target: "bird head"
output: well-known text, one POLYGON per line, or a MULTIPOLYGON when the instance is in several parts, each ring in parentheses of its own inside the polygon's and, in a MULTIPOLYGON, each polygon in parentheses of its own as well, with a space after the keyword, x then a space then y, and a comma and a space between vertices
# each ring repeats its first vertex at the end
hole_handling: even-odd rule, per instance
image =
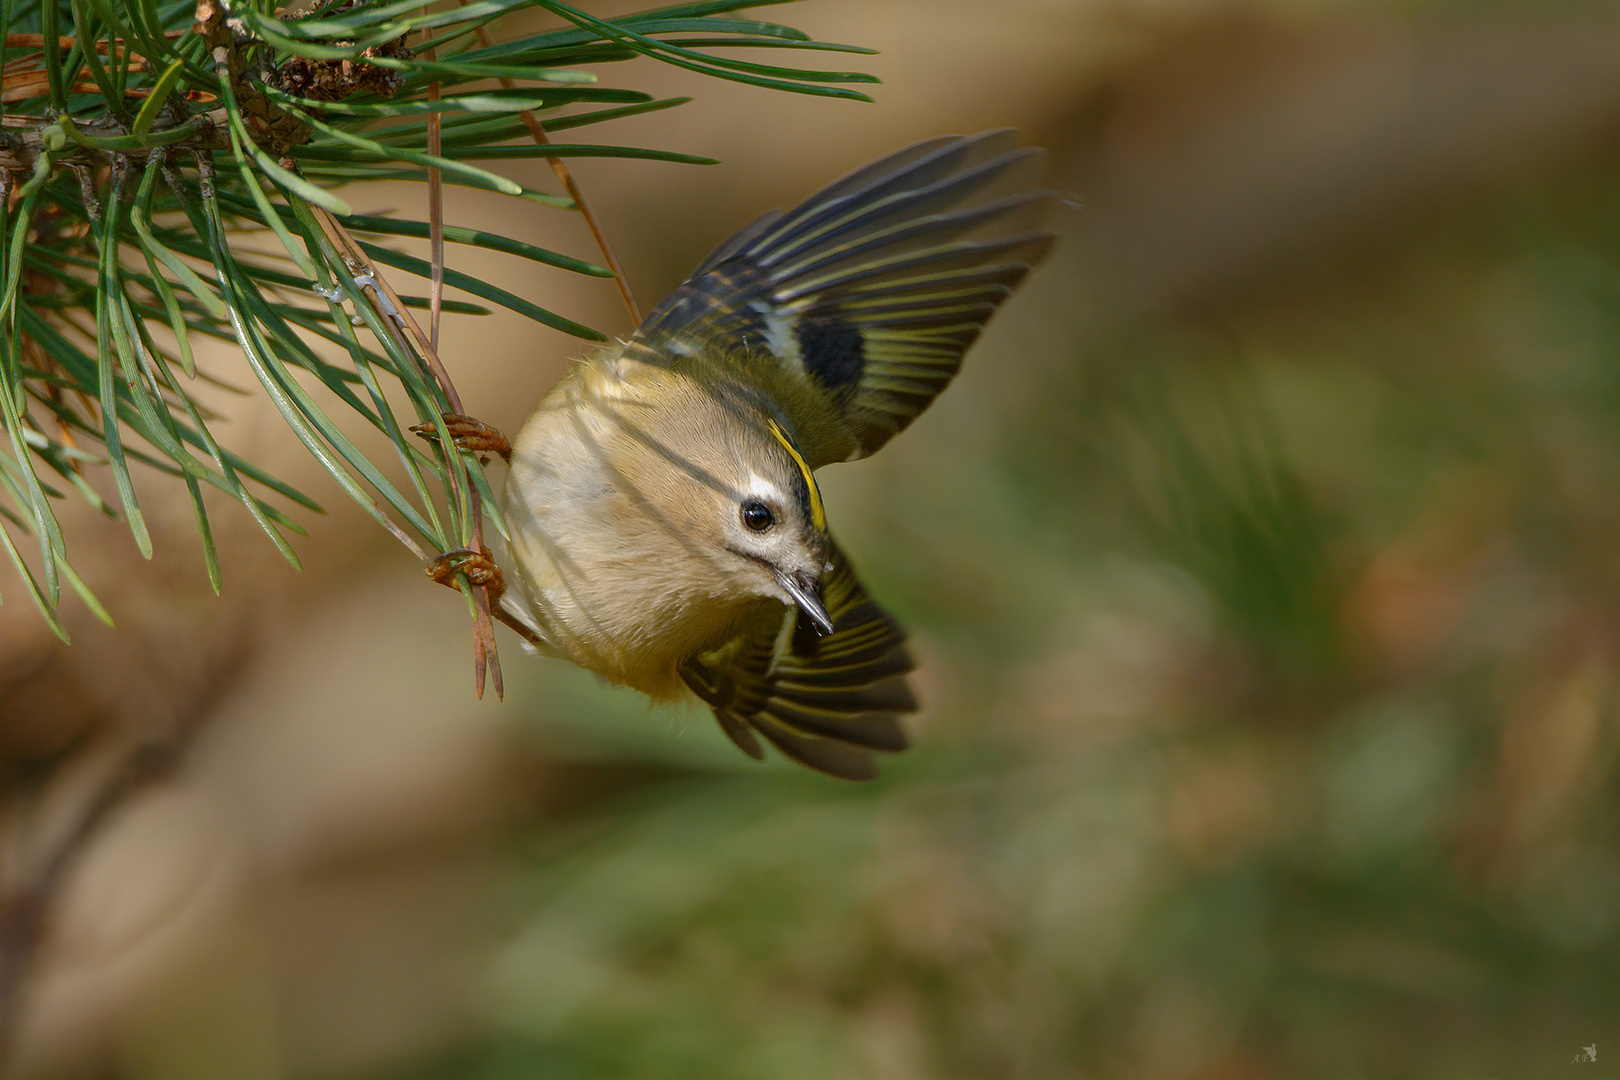
POLYGON ((830 544, 823 505, 813 474, 777 421, 767 418, 763 426, 770 439, 758 439, 746 462, 740 462, 735 487, 716 509, 723 550, 742 561, 745 574, 751 567, 763 591, 804 612, 826 634, 834 628, 820 594, 820 579, 828 563, 830 544))
POLYGON ((632 442, 617 455, 637 492, 688 556, 686 566, 707 565, 727 597, 770 596, 805 613, 826 634, 833 626, 820 595, 820 580, 829 562, 831 546, 821 495, 811 470, 783 425, 748 397, 740 399, 726 388, 677 377, 656 380, 649 408, 637 414, 621 414, 621 430, 632 442))

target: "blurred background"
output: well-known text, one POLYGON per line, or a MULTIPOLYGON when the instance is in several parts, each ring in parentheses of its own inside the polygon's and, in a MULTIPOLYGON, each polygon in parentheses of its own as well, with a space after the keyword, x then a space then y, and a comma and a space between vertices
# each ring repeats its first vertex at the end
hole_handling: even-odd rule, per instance
MULTIPOLYGON (((109 814, 39 912, 14 903, 0 925, 0 1033, 15 1077, 147 1080, 749 1078, 1238 1080, 1604 1076, 1620 1052, 1620 671, 1620 16, 1610 4, 1341 0, 815 0, 764 13, 828 39, 875 47, 876 105, 793 98, 637 62, 625 82, 698 100, 600 137, 721 157, 716 167, 582 160, 575 166, 648 307, 732 229, 884 151, 935 134, 1014 124, 1052 151, 1052 184, 1072 193, 1057 254, 1006 307, 941 402, 880 456, 822 474, 830 518, 875 595, 911 629, 922 665, 914 747, 865 787, 741 758, 700 708, 657 710, 562 663, 529 659, 503 631, 506 701, 474 700, 465 608, 335 490, 264 405, 233 404, 232 444, 324 501, 294 574, 237 507, 217 508, 225 596, 210 596, 184 495, 138 477, 159 553, 144 564, 122 526, 65 504, 65 523, 120 629, 73 618, 74 646, 59 647, 8 577, 0 585, 0 866, 17 881, 39 871, 132 750, 197 732, 182 760, 152 752, 143 790, 109 814)), ((500 315, 447 318, 443 353, 472 412, 513 429, 578 350, 570 339, 500 315)), ((614 334, 630 329, 611 284, 456 250, 453 264, 614 334)), ((580 223, 544 208, 459 191, 448 219, 592 257, 580 223)), ((358 209, 423 215, 418 189, 383 185, 349 194, 358 209)), ((214 369, 247 384, 241 361, 223 352, 214 369)), ((552 188, 543 162, 512 175, 552 188)))

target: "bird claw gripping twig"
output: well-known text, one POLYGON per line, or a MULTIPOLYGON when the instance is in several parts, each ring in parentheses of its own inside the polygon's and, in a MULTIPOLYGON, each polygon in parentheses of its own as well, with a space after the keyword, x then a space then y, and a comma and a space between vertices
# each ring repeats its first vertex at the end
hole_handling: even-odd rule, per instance
POLYGON ((425 569, 426 575, 437 583, 453 588, 457 587, 455 578, 458 573, 465 574, 470 585, 486 590, 491 609, 497 608, 506 588, 503 574, 487 547, 476 551, 469 549, 459 549, 443 553, 431 561, 425 569))
MULTIPOLYGON (((512 452, 510 441, 500 430, 484 422, 468 416, 452 413, 442 415, 443 426, 459 449, 484 455, 493 453, 510 463, 512 452)), ((430 441, 440 441, 440 430, 438 425, 428 423, 413 426, 411 430, 419 436, 430 441)))

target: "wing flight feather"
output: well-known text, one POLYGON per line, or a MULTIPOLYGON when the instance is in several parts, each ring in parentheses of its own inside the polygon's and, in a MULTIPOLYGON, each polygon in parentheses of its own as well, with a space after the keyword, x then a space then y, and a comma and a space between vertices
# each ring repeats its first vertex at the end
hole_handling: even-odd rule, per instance
MULTIPOLYGON (((673 363, 697 354, 727 356, 756 347, 767 350, 801 392, 817 396, 843 428, 839 438, 801 438, 812 467, 871 454, 919 415, 955 375, 963 355, 1001 304, 1050 249, 1054 238, 1041 225, 1054 196, 1030 185, 1044 152, 1017 146, 1015 132, 1002 130, 972 136, 936 138, 907 148, 836 180, 791 210, 766 214, 718 247, 687 280, 649 314, 627 346, 627 354, 650 363, 673 363)), ((796 402, 791 395, 776 404, 791 414, 796 402)), ((797 427, 812 418, 788 416, 797 427)))

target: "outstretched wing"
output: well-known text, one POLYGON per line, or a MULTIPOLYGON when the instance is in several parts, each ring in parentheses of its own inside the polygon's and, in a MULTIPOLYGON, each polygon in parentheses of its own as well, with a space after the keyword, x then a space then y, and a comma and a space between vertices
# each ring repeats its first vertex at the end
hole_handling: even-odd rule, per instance
POLYGON ((790 758, 831 775, 851 780, 872 779, 877 773, 872 751, 902 751, 909 745, 898 718, 918 708, 904 675, 915 667, 898 623, 869 597, 841 552, 833 551, 833 568, 822 577, 823 600, 835 627, 832 633, 822 637, 809 617, 786 607, 763 618, 723 648, 690 658, 679 669, 689 688, 711 706, 723 730, 741 750, 758 760, 765 757, 757 733, 790 758))
MULTIPOLYGON (((835 181, 790 211, 769 213, 722 244, 645 319, 630 342, 626 354, 651 363, 678 363, 683 355, 740 355, 761 347, 769 351, 801 392, 777 403, 792 414, 795 396, 813 395, 839 419, 842 438, 799 438, 813 466, 869 455, 921 413, 957 372, 963 355, 995 311, 1051 246, 1054 237, 1039 227, 1053 195, 1028 186, 1043 151, 1017 147, 1015 131, 994 131, 972 136, 938 138, 904 149, 835 181)), ((789 415, 801 429, 812 417, 789 415)), ((825 415, 828 409, 801 407, 801 412, 825 415)))

